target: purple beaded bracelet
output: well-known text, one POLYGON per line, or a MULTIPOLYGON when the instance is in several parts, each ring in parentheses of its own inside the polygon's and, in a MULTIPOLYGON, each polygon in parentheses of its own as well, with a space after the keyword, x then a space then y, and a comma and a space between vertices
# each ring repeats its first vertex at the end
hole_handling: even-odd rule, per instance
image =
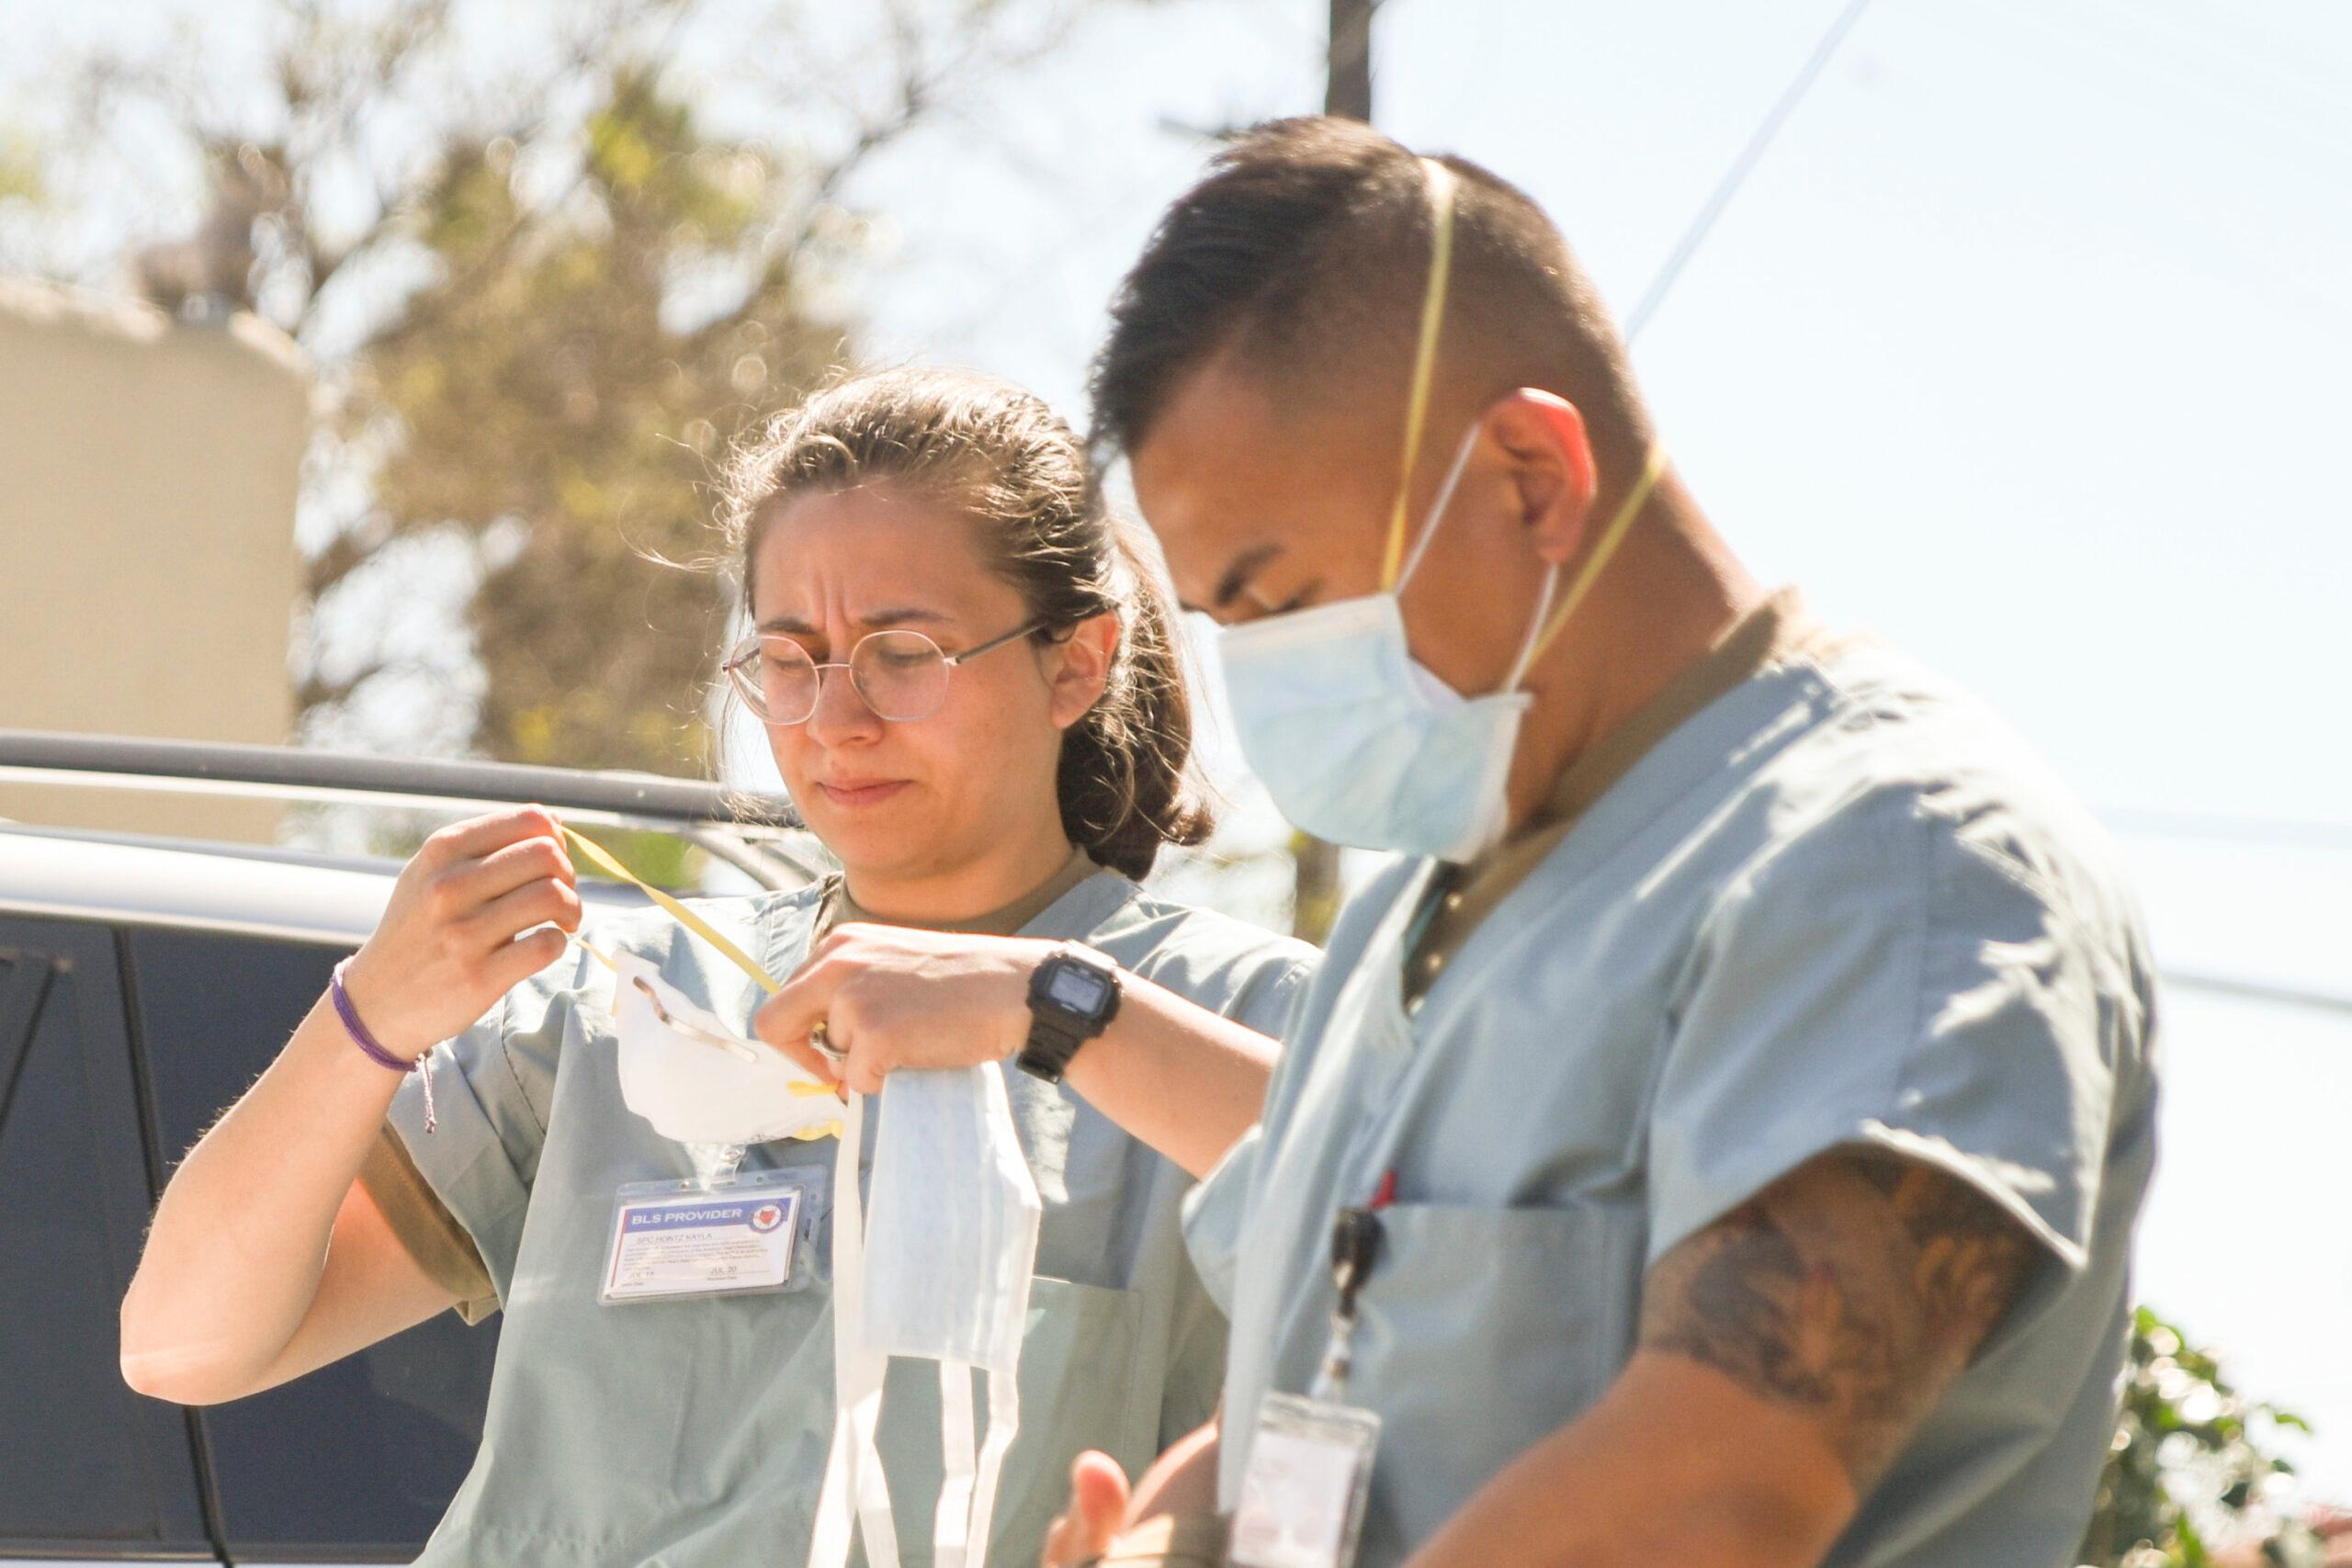
POLYGON ((351 959, 345 958, 334 968, 330 984, 330 998, 350 1039, 370 1060, 402 1076, 413 1070, 421 1077, 425 1111, 425 1133, 435 1133, 437 1123, 430 1069, 425 1056, 407 1063, 384 1048, 366 1027, 349 996, 345 980, 345 972, 351 959))

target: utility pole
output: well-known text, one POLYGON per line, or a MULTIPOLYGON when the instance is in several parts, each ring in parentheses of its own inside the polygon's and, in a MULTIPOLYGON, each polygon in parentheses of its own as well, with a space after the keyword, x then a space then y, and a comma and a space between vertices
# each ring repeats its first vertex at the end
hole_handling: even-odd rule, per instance
POLYGON ((1328 64, 1325 114, 1373 121, 1371 49, 1373 17, 1382 0, 1329 0, 1328 64))
MULTIPOLYGON (((1329 0, 1327 84, 1324 108, 1327 115, 1373 121, 1372 48, 1373 18, 1382 0, 1329 0)), ((1300 831, 1292 841, 1295 863, 1294 934, 1320 945, 1329 935, 1340 901, 1339 847, 1300 831)))

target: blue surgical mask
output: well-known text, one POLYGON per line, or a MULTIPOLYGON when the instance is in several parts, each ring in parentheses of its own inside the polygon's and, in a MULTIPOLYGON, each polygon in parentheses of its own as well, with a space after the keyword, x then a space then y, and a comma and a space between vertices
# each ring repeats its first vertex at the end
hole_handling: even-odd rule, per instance
POLYGON ((1291 823, 1332 842, 1466 863, 1499 842, 1508 824, 1507 786, 1521 720, 1532 699, 1520 688, 1529 667, 1561 630, 1613 553, 1663 470, 1664 450, 1656 449, 1553 614, 1560 570, 1548 573, 1525 640, 1500 691, 1464 698, 1411 658, 1397 596, 1428 552, 1482 427, 1465 433, 1408 560, 1408 496, 1427 408, 1450 273, 1455 178, 1443 165, 1424 160, 1434 213, 1431 263, 1407 412, 1405 455, 1387 545, 1381 592, 1272 616, 1227 630, 1219 640, 1221 662, 1243 752, 1291 823))
POLYGON ((1556 569, 1548 576, 1518 660, 1501 691, 1471 699, 1459 694, 1410 657, 1397 597, 1426 553, 1480 431, 1475 425, 1465 436, 1413 553, 1390 590, 1261 619, 1226 630, 1219 639, 1220 660, 1242 750, 1279 808, 1294 825, 1333 842, 1462 861, 1476 858, 1501 838, 1507 820, 1506 787, 1521 721, 1532 699, 1519 689, 1559 580, 1556 569))

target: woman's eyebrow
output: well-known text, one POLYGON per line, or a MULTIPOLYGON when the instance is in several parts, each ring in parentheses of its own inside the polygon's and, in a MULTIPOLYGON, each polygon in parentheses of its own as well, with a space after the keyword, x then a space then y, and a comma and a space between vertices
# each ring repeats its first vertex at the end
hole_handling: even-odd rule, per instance
POLYGON ((896 607, 877 610, 860 617, 859 624, 869 628, 910 624, 944 624, 952 617, 935 611, 914 607, 896 607))
MULTIPOLYGON (((952 618, 939 612, 911 606, 879 609, 859 617, 858 624, 869 629, 885 626, 915 624, 944 624, 952 618)), ((797 637, 821 636, 820 628, 797 615, 779 615, 760 623, 754 629, 761 634, 778 634, 797 637)))

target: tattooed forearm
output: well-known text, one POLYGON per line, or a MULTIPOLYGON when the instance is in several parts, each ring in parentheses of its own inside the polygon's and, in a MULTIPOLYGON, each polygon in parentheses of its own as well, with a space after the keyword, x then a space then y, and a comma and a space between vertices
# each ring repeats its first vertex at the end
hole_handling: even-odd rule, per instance
POLYGON ((2024 1228, 1973 1189, 1929 1167, 1872 1151, 1846 1150, 1815 1159, 1659 1258, 1645 1282, 1641 1331, 1643 1348, 1679 1354, 1726 1373, 1760 1398, 1796 1407, 1818 1423, 1860 1491, 1875 1483, 1912 1430, 2008 1308, 2035 1253, 2024 1228))

